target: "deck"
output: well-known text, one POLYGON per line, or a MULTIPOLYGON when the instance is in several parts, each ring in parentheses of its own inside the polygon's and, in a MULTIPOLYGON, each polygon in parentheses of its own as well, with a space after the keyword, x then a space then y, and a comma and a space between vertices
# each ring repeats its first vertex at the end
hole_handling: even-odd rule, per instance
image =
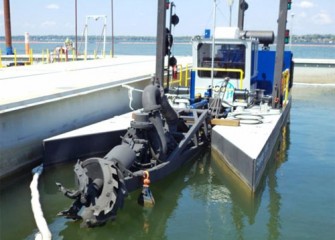
POLYGON ((281 112, 277 109, 272 109, 267 112, 262 112, 259 108, 259 106, 253 108, 249 111, 242 112, 242 114, 247 114, 247 116, 261 116, 261 124, 242 124, 238 127, 224 126, 215 126, 212 131, 212 148, 221 158, 224 163, 254 192, 256 191, 266 166, 273 152, 282 129, 288 120, 291 106, 291 100, 288 104, 281 112))

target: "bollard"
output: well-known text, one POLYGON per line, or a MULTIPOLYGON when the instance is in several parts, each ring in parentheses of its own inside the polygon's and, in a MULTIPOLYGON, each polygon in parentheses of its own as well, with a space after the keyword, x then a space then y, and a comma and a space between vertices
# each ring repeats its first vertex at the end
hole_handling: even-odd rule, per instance
POLYGON ((17 66, 17 58, 16 49, 14 49, 14 66, 17 66))
POLYGON ((47 49, 46 58, 46 63, 50 63, 50 56, 49 49, 47 49))
POLYGON ((29 49, 29 54, 30 52, 29 57, 29 64, 32 65, 33 63, 33 50, 31 49, 29 49))

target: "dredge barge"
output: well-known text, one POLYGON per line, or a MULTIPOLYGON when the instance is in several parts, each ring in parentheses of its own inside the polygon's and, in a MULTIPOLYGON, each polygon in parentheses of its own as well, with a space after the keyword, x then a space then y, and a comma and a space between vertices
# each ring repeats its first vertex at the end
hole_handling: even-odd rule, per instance
MULTIPOLYGON (((284 40, 287 9, 287 2, 282 0, 277 39, 277 51, 269 51, 269 45, 275 40, 272 32, 243 30, 243 20, 237 28, 216 28, 211 37, 207 30, 204 37, 196 36, 193 40, 193 66, 189 88, 181 87, 174 88, 169 85, 170 71, 176 64, 176 59, 170 56, 172 43, 171 27, 166 30, 166 6, 170 7, 170 25, 176 25, 179 20, 176 14, 172 15, 173 3, 167 5, 167 0, 158 0, 157 48, 156 59, 156 74, 152 82, 143 90, 142 99, 143 109, 135 111, 129 114, 111 119, 108 125, 113 127, 99 132, 113 143, 110 150, 97 157, 93 155, 104 151, 87 152, 84 146, 100 141, 78 131, 44 140, 46 165, 79 158, 74 170, 79 188, 74 191, 67 189, 57 182, 60 190, 68 197, 75 200, 69 209, 59 214, 72 219, 83 219, 88 228, 100 225, 114 218, 128 192, 142 187, 142 192, 138 202, 143 205, 154 205, 154 199, 149 188, 150 182, 155 182, 176 170, 183 164, 195 156, 211 143, 212 149, 220 154, 223 160, 249 187, 251 192, 255 191, 277 140, 280 130, 286 122, 289 114, 291 101, 290 94, 293 67, 292 54, 284 51, 284 40), (80 146, 67 157, 63 154, 61 160, 49 156, 57 155, 55 149, 65 148, 71 134, 77 134, 70 141, 77 139, 80 146), (164 69, 164 58, 168 56, 168 68, 164 69), (115 140, 115 136, 122 137, 120 141, 115 140), (51 147, 56 142, 57 148, 51 147)), ((246 8, 245 1, 240 0, 240 15, 242 19, 246 8)))

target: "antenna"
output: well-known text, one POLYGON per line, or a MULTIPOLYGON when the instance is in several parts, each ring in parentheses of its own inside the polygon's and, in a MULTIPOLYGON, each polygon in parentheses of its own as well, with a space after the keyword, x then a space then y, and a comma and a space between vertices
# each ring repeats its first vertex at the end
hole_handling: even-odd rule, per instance
POLYGON ((229 26, 231 27, 232 17, 232 8, 234 1, 235 0, 227 0, 228 6, 229 6, 230 14, 229 26))

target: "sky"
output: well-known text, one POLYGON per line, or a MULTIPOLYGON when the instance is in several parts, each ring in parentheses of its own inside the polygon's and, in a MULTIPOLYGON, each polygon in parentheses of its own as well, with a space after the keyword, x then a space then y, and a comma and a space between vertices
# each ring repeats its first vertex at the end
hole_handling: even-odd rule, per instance
MULTIPOLYGON (((75 35, 75 0, 10 0, 11 14, 11 27, 12 35, 23 35, 26 31, 31 35, 75 35)), ((294 35, 311 34, 335 34, 335 0, 292 0, 292 9, 288 11, 287 26, 294 35)), ((129 36, 156 36, 157 0, 114 0, 114 34, 129 36)), ((213 27, 213 10, 214 0, 174 0, 176 7, 175 12, 179 17, 179 23, 173 30, 174 36, 184 36, 203 35, 204 29, 213 27)), ((247 0, 249 7, 245 14, 245 30, 273 30, 276 34, 279 4, 279 0, 247 0)), ((78 35, 83 36, 86 16, 107 15, 107 35, 111 35, 111 0, 77 0, 78 25, 78 35)), ((229 26, 229 8, 227 0, 216 0, 217 11, 216 26, 229 26)), ((90 19, 88 23, 88 35, 101 35, 103 30, 103 19, 94 20, 90 19)), ((232 25, 236 27, 238 14, 237 10, 238 0, 234 0, 232 10, 232 25)), ((0 36, 4 36, 3 1, 0 1, 0 36)))

